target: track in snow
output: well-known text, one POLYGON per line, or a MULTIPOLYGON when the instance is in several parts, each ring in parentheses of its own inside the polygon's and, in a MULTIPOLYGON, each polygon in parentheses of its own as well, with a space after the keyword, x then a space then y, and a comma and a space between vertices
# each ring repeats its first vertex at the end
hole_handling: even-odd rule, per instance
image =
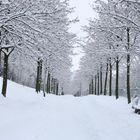
POLYGON ((113 140, 140 140, 140 132, 139 134, 140 127, 139 123, 140 119, 140 116, 133 113, 130 106, 126 102, 125 97, 117 101, 112 97, 96 96, 90 96, 78 98, 75 98, 72 96, 57 97, 52 95, 47 96, 45 99, 39 95, 36 95, 33 89, 29 89, 25 87, 10 83, 10 87, 8 93, 8 98, 4 99, 0 96, 0 132, 0 140, 113 140))

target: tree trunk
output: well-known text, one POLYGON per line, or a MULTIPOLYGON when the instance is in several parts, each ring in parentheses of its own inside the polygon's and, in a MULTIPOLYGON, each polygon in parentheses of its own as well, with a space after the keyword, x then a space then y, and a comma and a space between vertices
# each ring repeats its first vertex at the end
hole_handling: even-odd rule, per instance
POLYGON ((98 80, 98 96, 100 93, 100 86, 99 85, 100 81, 99 77, 99 73, 97 74, 98 78, 97 76, 98 80))
POLYGON ((40 60, 39 71, 39 93, 41 91, 41 87, 42 79, 42 60, 40 60))
POLYGON ((57 95, 56 94, 56 79, 53 79, 53 94, 57 95))
POLYGON ((2 70, 1 57, 1 49, 0 51, 0 76, 2 76, 2 70))
POLYGON ((94 85, 93 79, 92 77, 91 86, 91 93, 93 96, 94 92, 94 86, 93 83, 94 85))
POLYGON ((131 103, 131 99, 130 88, 130 52, 129 54, 130 48, 130 30, 131 29, 127 28, 127 53, 128 51, 127 58, 127 92, 128 104, 131 103))
POLYGON ((55 78, 51 77, 51 93, 53 93, 54 83, 54 79, 55 78))
POLYGON ((103 92, 102 87, 102 66, 101 64, 100 71, 100 94, 104 93, 103 92))
POLYGON ((105 80, 104 91, 104 95, 108 94, 107 93, 107 85, 108 73, 108 63, 107 61, 106 67, 106 71, 105 80))
POLYGON ((8 55, 4 54, 4 62, 3 75, 3 80, 2 93, 3 96, 6 97, 7 84, 8 70, 8 55))
POLYGON ((116 84, 115 91, 116 99, 120 98, 119 97, 119 57, 117 55, 116 62, 116 84))
POLYGON ((56 86, 56 95, 59 95, 59 85, 57 81, 56 86))
POLYGON ((46 94, 45 95, 46 90, 45 92, 46 86, 46 82, 47 78, 46 80, 47 76, 47 68, 45 68, 44 77, 43 92, 43 95, 45 98, 46 94))
POLYGON ((42 61, 41 61, 38 59, 37 65, 38 64, 37 68, 37 72, 36 85, 36 91, 37 93, 40 92, 41 88, 41 82, 42 68, 42 61))
POLYGON ((91 82, 89 85, 89 95, 91 95, 91 82))
POLYGON ((47 93, 50 93, 50 87, 51 87, 50 83, 51 77, 50 72, 48 72, 47 83, 47 91, 46 89, 47 93))
POLYGON ((36 91, 38 94, 39 90, 39 61, 36 63, 38 64, 37 67, 37 72, 36 85, 36 91))
POLYGON ((109 96, 112 96, 112 70, 111 57, 110 60, 110 73, 109 86, 109 96))
MULTIPOLYGON (((8 59, 10 55, 14 49, 14 46, 9 52, 9 48, 8 47, 3 50, 0 51, 3 51, 4 55, 4 61, 3 74, 3 81, 2 90, 2 94, 5 98, 6 96, 7 85, 8 71, 8 59), (4 52, 4 50, 5 50, 5 51, 4 52), (6 51, 8 52, 5 52, 6 51)), ((8 44, 8 41, 7 42, 8 44)), ((6 45, 7 45, 7 44, 6 43, 6 45)))
POLYGON ((97 83, 97 76, 95 74, 95 95, 97 95, 97 85, 96 87, 97 83))
MULTIPOLYGON (((2 53, 1 46, 0 48, 0 76, 2 76, 2 66, 1 62, 2 56, 1 58, 2 53)), ((2 40, 1 37, 2 39, 1 34, 1 30, 0 33, 0 40, 2 40)), ((1 41, 0 44, 1 45, 1 41)))

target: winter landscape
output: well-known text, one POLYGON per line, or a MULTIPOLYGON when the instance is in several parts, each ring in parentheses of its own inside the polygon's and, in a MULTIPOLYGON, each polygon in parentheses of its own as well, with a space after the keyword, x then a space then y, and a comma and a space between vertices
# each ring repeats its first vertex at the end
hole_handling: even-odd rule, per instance
POLYGON ((113 140, 140 140, 140 123, 140 65, 140 0, 0 0, 0 92, 0 140, 113 140))

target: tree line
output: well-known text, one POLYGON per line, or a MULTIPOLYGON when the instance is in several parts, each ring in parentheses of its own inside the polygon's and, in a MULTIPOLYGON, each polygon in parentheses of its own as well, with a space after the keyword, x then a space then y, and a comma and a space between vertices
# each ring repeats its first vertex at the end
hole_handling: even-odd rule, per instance
POLYGON ((70 78, 70 73, 71 61, 69 56, 74 43, 76 39, 76 35, 70 32, 69 29, 70 24, 77 22, 77 18, 70 20, 68 16, 73 12, 73 8, 69 7, 69 0, 1 0, 0 3, 0 76, 3 76, 3 83, 2 94, 6 97, 7 78, 18 83, 31 87, 36 88, 36 92, 44 91, 44 95, 51 92, 55 94, 59 93, 64 94, 66 88, 69 82, 70 78))
POLYGON ((87 33, 87 40, 81 44, 83 51, 85 55, 81 61, 80 71, 79 71, 82 76, 84 80, 83 82, 87 84, 89 94, 101 95, 107 95, 112 96, 113 93, 118 100, 121 88, 126 91, 127 99, 129 104, 131 101, 131 96, 135 93, 131 93, 132 86, 139 89, 139 72, 138 72, 140 65, 139 66, 140 54, 140 20, 139 22, 140 16, 140 3, 136 0, 109 0, 105 1, 101 0, 97 0, 93 5, 93 9, 97 12, 98 17, 90 20, 88 25, 84 26, 83 30, 87 33))

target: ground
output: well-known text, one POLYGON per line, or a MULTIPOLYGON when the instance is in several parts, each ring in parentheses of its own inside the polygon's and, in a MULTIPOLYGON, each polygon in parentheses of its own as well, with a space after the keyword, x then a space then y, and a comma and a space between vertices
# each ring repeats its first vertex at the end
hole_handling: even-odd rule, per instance
POLYGON ((130 104, 128 106, 126 98, 121 98, 116 101, 114 97, 94 96, 89 96, 77 98, 70 95, 63 96, 59 96, 49 95, 44 99, 42 94, 37 95, 33 89, 29 88, 13 83, 9 81, 8 86, 7 98, 5 99, 0 94, 0 140, 140 140, 140 125, 139 123, 140 119, 140 115, 134 114, 130 104))

